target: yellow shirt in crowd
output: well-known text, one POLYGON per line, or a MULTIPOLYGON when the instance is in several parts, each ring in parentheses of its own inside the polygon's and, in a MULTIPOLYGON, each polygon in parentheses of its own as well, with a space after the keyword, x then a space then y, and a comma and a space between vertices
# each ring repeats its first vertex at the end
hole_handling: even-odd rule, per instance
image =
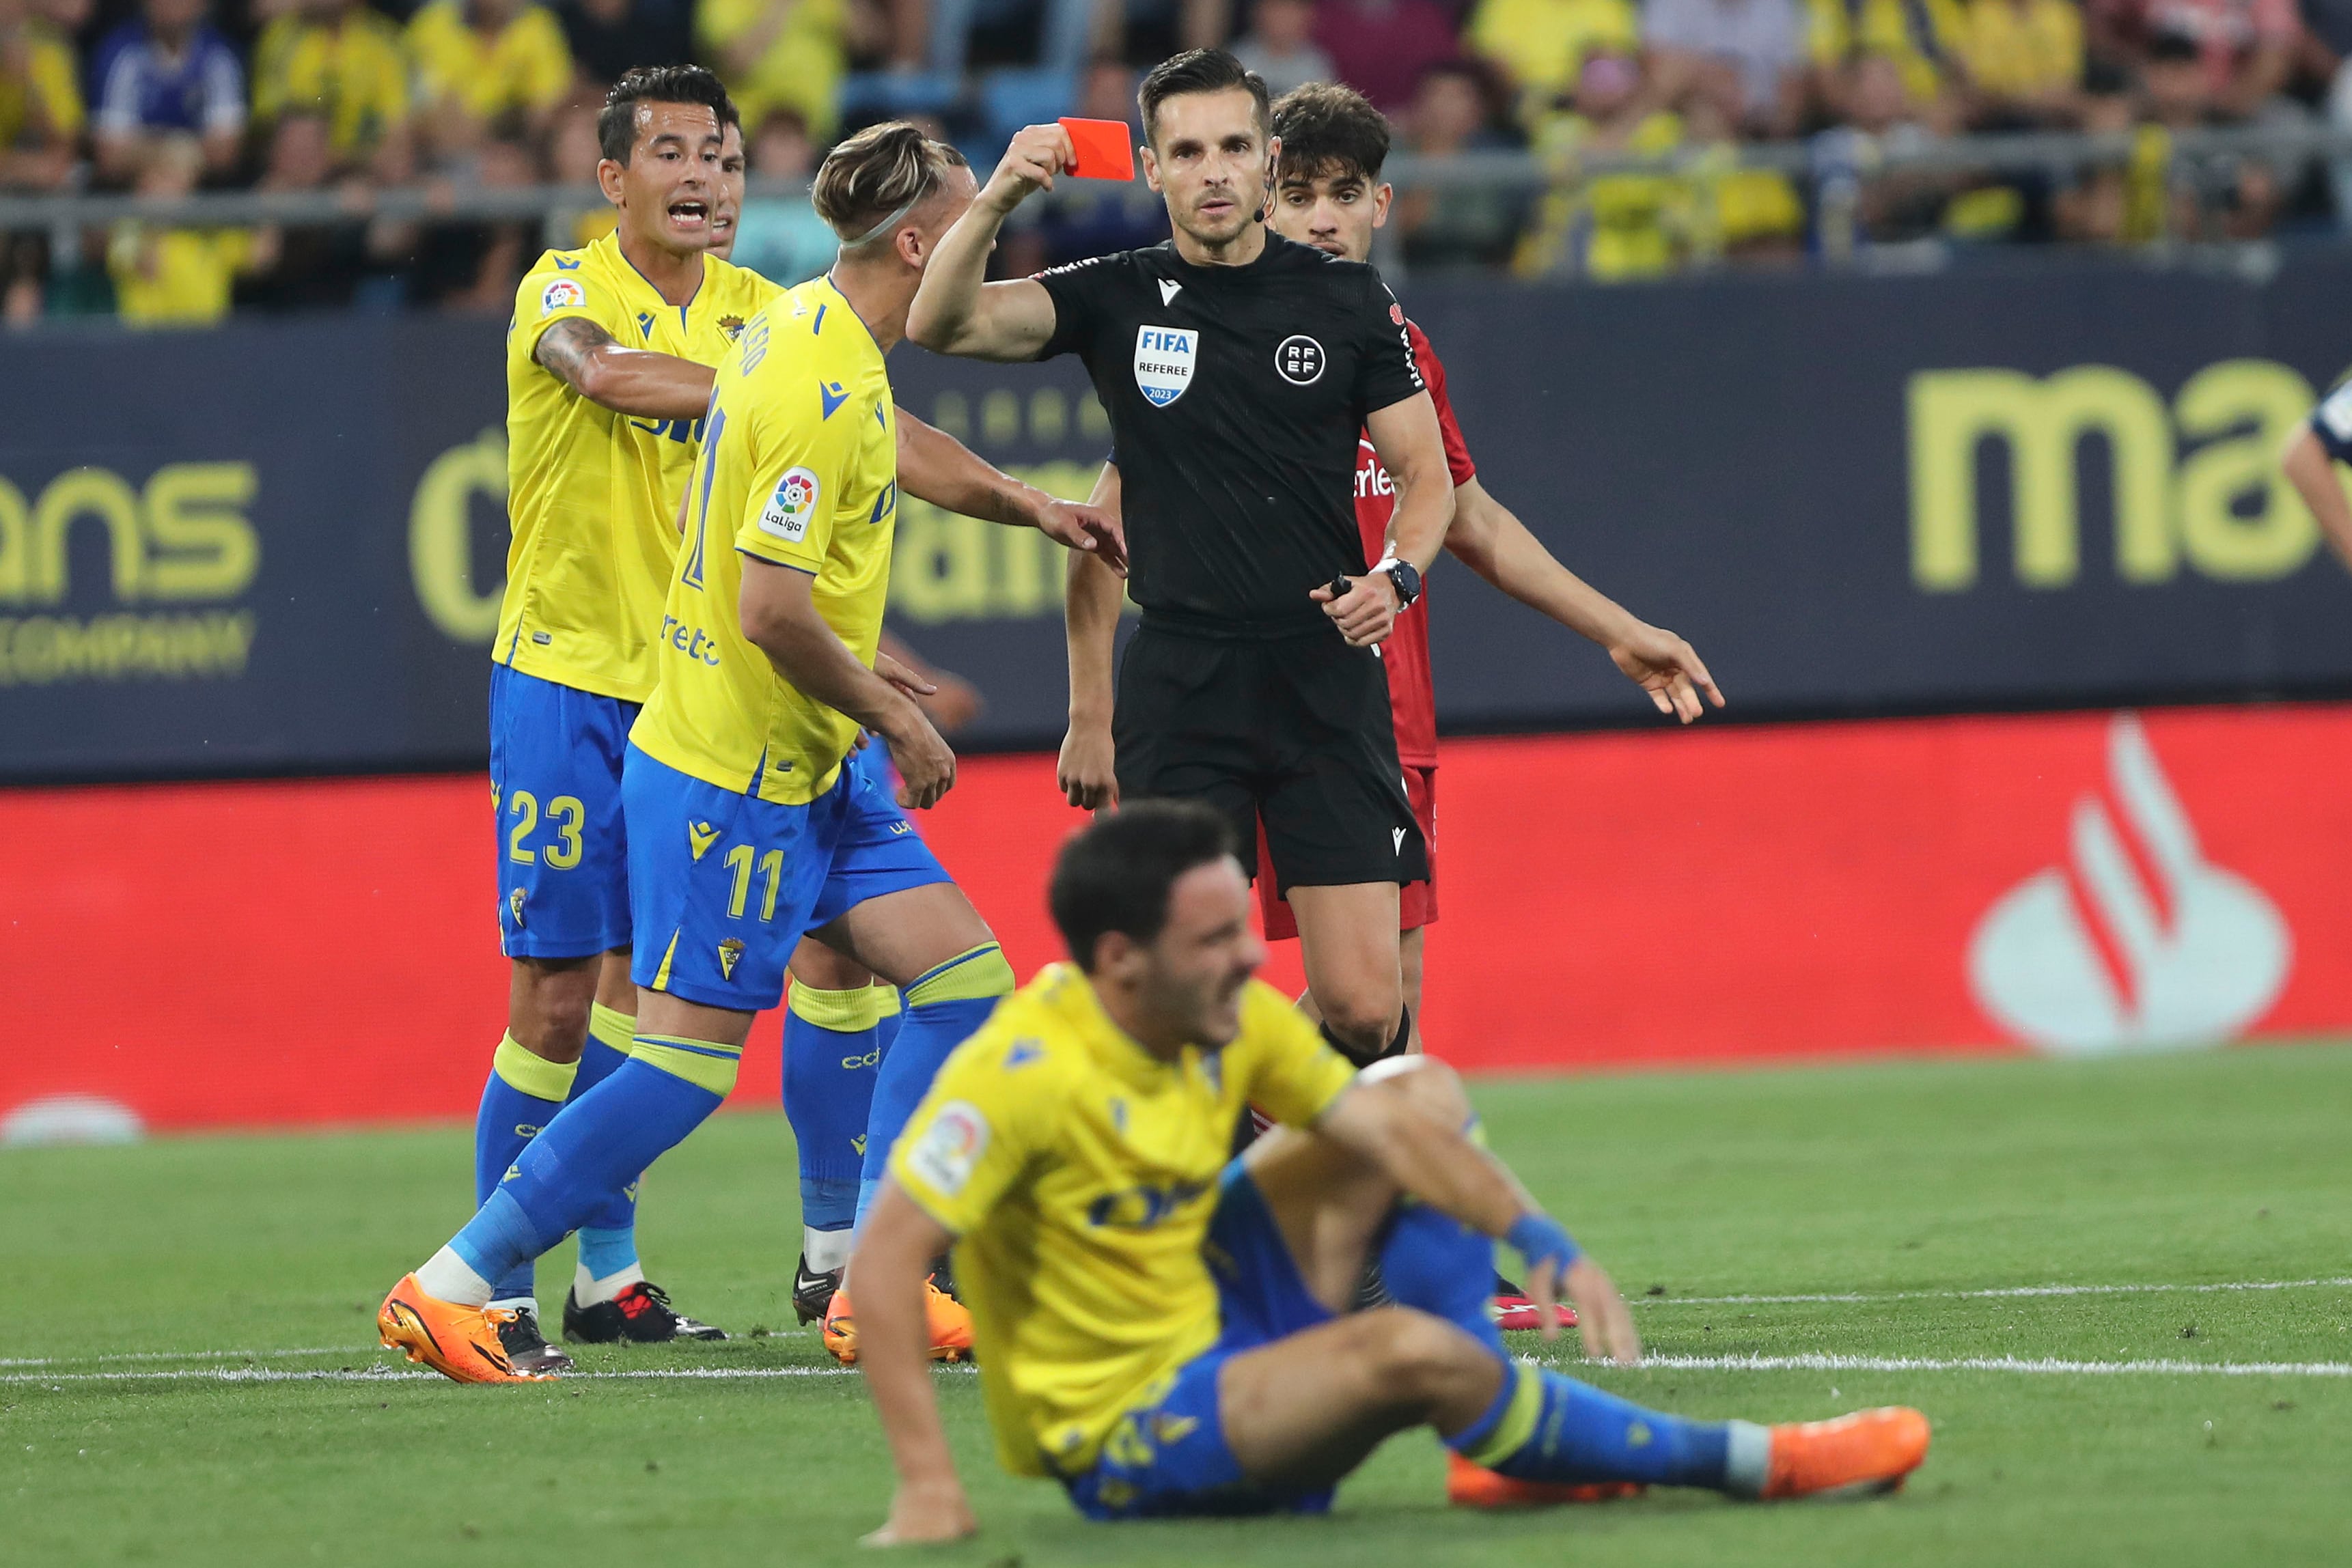
POLYGON ((798 113, 817 143, 829 141, 837 124, 836 93, 845 68, 844 37, 848 12, 845 0, 698 0, 694 27, 710 62, 725 78, 749 131, 755 131, 763 119, 779 109, 798 113), (791 12, 773 39, 748 70, 730 69, 721 62, 727 47, 755 29, 772 6, 789 3, 791 12))
POLYGON ((2078 85, 2083 75, 2084 46, 2083 18, 2073 0, 1969 0, 1960 37, 1960 54, 1976 86, 1993 94, 2023 98, 2078 85))
POLYGON ((1154 1387, 1213 1343, 1220 1330, 1217 1295, 1202 1251, 1241 1109, 1253 1104, 1286 1125, 1308 1125, 1348 1089, 1354 1072, 1282 994, 1258 980, 1244 991, 1239 1036, 1219 1052, 1187 1047, 1173 1063, 1155 1058, 1112 1023, 1076 967, 1054 964, 998 1007, 987 1024, 950 1056, 893 1150, 890 1174, 919 1207, 959 1238, 955 1257, 959 1291, 973 1315, 983 1397, 1002 1463, 1015 1473, 1075 1475, 1087 1469, 1124 1414, 1152 1398, 1154 1387))
POLYGON ((869 330, 827 277, 803 283, 771 303, 719 367, 700 465, 692 476, 685 534, 656 633, 657 687, 631 732, 635 745, 667 767, 730 790, 783 804, 804 804, 830 789, 858 732, 854 720, 784 682, 767 654, 743 635, 740 610, 744 555, 814 575, 814 608, 862 664, 873 664, 880 632, 896 523, 897 438, 893 402, 883 355, 869 330))
POLYGON ((117 230, 110 245, 109 263, 116 294, 118 316, 125 324, 141 327, 207 326, 220 321, 230 310, 234 282, 253 254, 254 235, 250 230, 169 229, 159 233, 128 223, 117 230))
POLYGON ((509 511, 513 535, 494 658, 522 672, 581 690, 643 703, 656 678, 651 648, 677 545, 677 505, 699 448, 702 420, 641 421, 587 401, 533 358, 542 334, 559 321, 578 317, 596 323, 620 343, 713 365, 724 357, 749 320, 782 290, 757 275, 706 256, 702 283, 688 306, 670 306, 624 256, 615 237, 577 250, 547 252, 520 284, 508 337, 509 511))
POLYGON ((44 23, 25 24, 25 68, 23 76, 0 75, 0 152, 16 148, 37 126, 46 126, 49 138, 79 136, 86 120, 84 101, 78 85, 74 56, 71 47, 44 23))
POLYGON ((1480 0, 1467 28, 1468 41, 1477 53, 1502 65, 1527 99, 1546 104, 1575 86, 1586 55, 1599 47, 1636 54, 1640 47, 1639 16, 1631 0, 1480 0))
POLYGON ((453 99, 476 118, 488 119, 510 111, 545 111, 560 106, 571 89, 573 67, 561 26, 551 13, 539 5, 527 5, 493 34, 486 35, 468 25, 461 0, 435 0, 417 12, 407 26, 406 41, 415 63, 420 97, 427 102, 453 99))
POLYGON ((255 118, 267 122, 289 112, 316 112, 326 116, 333 152, 346 159, 369 152, 406 119, 410 89, 408 62, 398 28, 389 19, 364 6, 354 6, 330 23, 297 14, 279 16, 264 27, 254 51, 252 96, 255 118))
POLYGON ((1836 69, 1855 51, 1885 55, 1897 65, 1913 101, 1923 105, 1934 102, 1943 85, 1940 60, 1955 47, 1961 22, 1957 0, 1809 0, 1810 50, 1817 67, 1836 69))

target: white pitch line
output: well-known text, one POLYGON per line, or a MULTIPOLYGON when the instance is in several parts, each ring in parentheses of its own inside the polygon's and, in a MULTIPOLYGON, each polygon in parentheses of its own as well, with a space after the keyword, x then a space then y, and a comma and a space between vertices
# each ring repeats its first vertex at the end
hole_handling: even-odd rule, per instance
POLYGON ((2352 1288, 2352 1276, 2289 1281, 2126 1284, 2055 1284, 1958 1291, 1633 1297, 1628 1304, 1635 1306, 1802 1304, 1853 1304, 1883 1301, 1940 1300, 1984 1300, 2152 1293, 2200 1293, 2267 1291, 2318 1288, 2352 1288))
POLYGON ((1643 1368, 1749 1371, 1980 1372, 2033 1375, 2119 1375, 2352 1377, 2352 1363, 2243 1363, 2149 1359, 2111 1362, 2008 1356, 1952 1358, 1878 1357, 1815 1354, 1781 1356, 1644 1356, 1643 1368))
MULTIPOLYGON (((431 1372, 379 1364, 363 1369, 296 1370, 256 1367, 161 1369, 129 1371, 36 1374, 20 1373, 0 1375, 0 1385, 57 1385, 66 1383, 170 1381, 242 1383, 339 1382, 378 1384, 389 1381, 441 1382, 439 1375, 431 1372)), ((752 1380, 856 1376, 856 1368, 843 1366, 724 1367, 642 1369, 568 1374, 548 1382, 620 1380, 752 1380)), ((958 1374, 977 1372, 977 1367, 961 1364, 937 1369, 958 1374)))
POLYGON ((0 1366, 27 1366, 68 1365, 120 1362, 236 1359, 254 1360, 364 1354, 355 1345, 348 1344, 340 1346, 295 1348, 279 1350, 211 1350, 117 1353, 83 1356, 0 1358, 0 1366))

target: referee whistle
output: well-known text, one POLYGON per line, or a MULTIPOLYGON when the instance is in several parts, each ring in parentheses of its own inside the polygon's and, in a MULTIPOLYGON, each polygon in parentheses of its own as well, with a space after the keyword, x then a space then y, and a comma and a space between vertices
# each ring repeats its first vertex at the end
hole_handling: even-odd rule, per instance
POLYGON ((1343 597, 1351 591, 1352 583, 1348 576, 1342 574, 1336 577, 1328 587, 1327 591, 1335 601, 1343 597))

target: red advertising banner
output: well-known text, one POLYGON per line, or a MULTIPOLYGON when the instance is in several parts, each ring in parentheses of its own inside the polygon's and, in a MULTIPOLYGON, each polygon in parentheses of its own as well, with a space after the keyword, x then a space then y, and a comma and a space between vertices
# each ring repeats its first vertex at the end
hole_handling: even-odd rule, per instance
MULTIPOLYGON (((2033 1050, 2069 1056, 2179 1048, 2241 1038, 2352 1030, 2352 706, 1901 721, 1448 742, 1439 779, 1443 920, 1430 930, 1425 1033, 1432 1049, 1473 1070, 1540 1071, 1901 1051, 2033 1050)), ((77 1127, 318 1124, 467 1115, 503 1024, 505 967, 496 950, 491 813, 480 777, 117 787, 0 793, 0 962, 14 1011, 0 1069, 0 1140, 77 1127)), ((920 823, 1025 973, 1057 955, 1041 891, 1052 850, 1079 821, 1055 792, 1050 758, 970 758, 951 796, 920 823)), ((777 1025, 756 1029, 740 1096, 775 1098, 777 1025)), ((1269 977, 1296 984, 1296 952, 1277 951, 1269 977)))

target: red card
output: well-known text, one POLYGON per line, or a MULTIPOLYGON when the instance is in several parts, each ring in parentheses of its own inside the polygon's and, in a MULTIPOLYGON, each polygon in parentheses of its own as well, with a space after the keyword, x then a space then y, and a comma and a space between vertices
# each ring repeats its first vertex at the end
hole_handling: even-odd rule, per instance
POLYGON ((1129 128, 1124 121, 1064 117, 1057 121, 1071 138, 1076 162, 1071 172, 1075 177, 1131 182, 1134 174, 1132 147, 1129 141, 1129 128))

